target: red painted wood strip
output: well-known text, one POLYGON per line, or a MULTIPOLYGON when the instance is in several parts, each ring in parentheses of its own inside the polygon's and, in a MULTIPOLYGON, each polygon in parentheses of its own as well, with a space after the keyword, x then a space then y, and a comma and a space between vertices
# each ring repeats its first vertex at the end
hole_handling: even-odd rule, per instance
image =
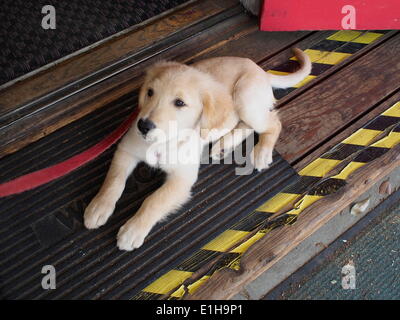
POLYGON ((310 0, 301 1, 295 0, 266 0, 262 6, 260 29, 264 31, 282 31, 305 30, 329 30, 352 29, 362 30, 379 29, 400 29, 400 1, 396 0, 336 0, 332 1, 310 0))

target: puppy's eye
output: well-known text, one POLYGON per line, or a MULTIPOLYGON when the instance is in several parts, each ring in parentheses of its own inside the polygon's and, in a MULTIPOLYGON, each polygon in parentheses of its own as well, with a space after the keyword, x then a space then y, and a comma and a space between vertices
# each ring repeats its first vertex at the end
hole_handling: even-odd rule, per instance
POLYGON ((177 98, 174 102, 174 105, 177 107, 182 107, 186 105, 182 100, 178 99, 177 98))
POLYGON ((149 88, 147 92, 148 97, 152 97, 154 94, 154 90, 150 88, 149 88))

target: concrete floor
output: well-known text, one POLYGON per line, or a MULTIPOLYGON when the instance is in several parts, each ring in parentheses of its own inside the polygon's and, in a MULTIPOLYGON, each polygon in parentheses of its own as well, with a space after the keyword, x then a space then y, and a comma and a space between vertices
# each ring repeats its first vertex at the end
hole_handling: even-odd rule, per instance
POLYGON ((400 200, 394 206, 389 208, 381 214, 376 221, 370 225, 355 238, 336 250, 332 257, 328 258, 320 265, 307 277, 296 283, 292 283, 290 287, 279 294, 279 299, 299 300, 318 299, 330 300, 391 299, 395 300, 400 299, 400 200), (342 268, 348 264, 354 267, 352 289, 343 289, 342 280, 342 268))

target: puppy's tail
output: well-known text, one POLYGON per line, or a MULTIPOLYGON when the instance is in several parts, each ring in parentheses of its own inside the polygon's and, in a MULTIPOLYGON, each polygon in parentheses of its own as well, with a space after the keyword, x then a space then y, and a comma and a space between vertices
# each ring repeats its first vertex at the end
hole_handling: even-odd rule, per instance
POLYGON ((298 48, 292 48, 293 52, 298 60, 300 64, 300 68, 295 72, 288 75, 276 75, 271 73, 267 73, 270 78, 271 83, 272 87, 277 88, 285 88, 292 87, 307 77, 311 72, 312 64, 310 59, 308 55, 298 48))

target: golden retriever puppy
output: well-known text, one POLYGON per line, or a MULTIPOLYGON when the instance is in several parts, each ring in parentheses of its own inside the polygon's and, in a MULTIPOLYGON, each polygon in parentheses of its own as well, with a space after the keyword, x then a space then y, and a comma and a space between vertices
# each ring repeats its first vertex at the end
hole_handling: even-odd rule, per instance
POLYGON ((311 63, 307 55, 299 49, 293 50, 301 65, 300 69, 294 73, 283 76, 274 75, 266 72, 249 59, 234 57, 223 57, 207 59, 189 66, 175 62, 159 62, 148 69, 139 96, 139 106, 140 110, 137 120, 118 145, 107 176, 100 190, 85 210, 84 217, 85 226, 90 229, 97 228, 104 224, 114 211, 115 205, 124 190, 126 180, 136 166, 141 161, 162 169, 167 173, 166 181, 160 188, 146 198, 136 214, 120 228, 117 238, 117 245, 122 250, 132 250, 141 246, 145 238, 155 224, 176 210, 190 198, 191 188, 197 179, 201 155, 204 146, 219 140, 213 147, 211 152, 212 158, 222 158, 231 151, 253 130, 259 134, 259 141, 252 151, 251 158, 254 166, 258 171, 268 167, 272 161, 272 152, 281 130, 281 125, 276 112, 272 109, 275 101, 271 87, 284 88, 292 86, 304 79, 311 72, 311 63))

